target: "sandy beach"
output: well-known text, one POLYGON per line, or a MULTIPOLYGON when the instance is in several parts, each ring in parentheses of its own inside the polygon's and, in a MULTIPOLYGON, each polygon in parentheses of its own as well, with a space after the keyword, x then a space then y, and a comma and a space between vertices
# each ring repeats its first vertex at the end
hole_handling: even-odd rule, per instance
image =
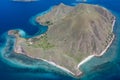
MULTIPOLYGON (((38 57, 39 58, 36 58, 34 59, 39 59, 52 65, 65 71, 65 72, 70 73, 70 74, 75 75, 75 74, 66 68, 56 64, 57 63, 55 63, 51 61, 46 60, 38 57)), ((33 57, 29 55, 26 56, 33 58, 35 57, 33 57)))
MULTIPOLYGON (((104 54, 108 49, 111 45, 115 37, 115 35, 113 35, 113 37, 109 44, 107 46, 100 54, 101 55, 93 54, 95 55, 91 55, 86 58, 78 64, 77 68, 80 68, 81 64, 82 65, 91 59, 96 56, 99 57, 103 55, 104 55, 104 54)), ((111 32, 113 32, 113 30, 116 20, 114 19, 112 24, 112 28, 111 32)))
POLYGON ((91 55, 89 56, 79 63, 77 67, 78 68, 82 65, 88 61, 95 56, 93 55, 91 55))

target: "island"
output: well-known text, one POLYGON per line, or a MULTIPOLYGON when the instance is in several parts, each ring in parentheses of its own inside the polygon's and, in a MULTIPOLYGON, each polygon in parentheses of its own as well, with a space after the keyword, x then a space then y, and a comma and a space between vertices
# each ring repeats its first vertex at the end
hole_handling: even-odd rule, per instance
POLYGON ((87 2, 87 0, 75 0, 78 2, 87 2))
POLYGON ((21 37, 21 36, 17 30, 11 30, 7 33, 10 35, 12 35, 16 37, 16 40, 14 48, 14 52, 16 52, 18 54, 23 54, 28 56, 32 58, 44 60, 52 65, 56 65, 57 67, 67 71, 68 72, 76 76, 80 75, 81 74, 80 67, 82 64, 91 58, 95 56, 102 56, 110 46, 114 39, 113 27, 115 22, 115 16, 106 9, 97 5, 86 4, 82 3, 75 6, 69 6, 62 3, 61 4, 54 6, 52 10, 45 14, 36 17, 36 22, 41 25, 46 26, 48 26, 48 31, 43 34, 36 36, 37 37, 27 38, 28 39, 21 37))

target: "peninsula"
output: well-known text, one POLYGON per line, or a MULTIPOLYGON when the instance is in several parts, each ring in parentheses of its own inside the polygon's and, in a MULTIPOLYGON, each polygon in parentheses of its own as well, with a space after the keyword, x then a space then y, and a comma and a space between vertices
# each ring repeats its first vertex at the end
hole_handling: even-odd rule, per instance
POLYGON ((16 38, 16 44, 14 48, 14 51, 19 54, 23 54, 33 58, 41 59, 52 64, 53 65, 55 65, 62 69, 67 71, 75 75, 79 75, 81 73, 79 68, 84 62, 88 60, 94 56, 101 56, 108 48, 114 39, 113 28, 115 21, 115 16, 111 14, 108 10, 102 7, 96 5, 84 4, 80 4, 76 6, 69 6, 62 3, 53 8, 51 11, 43 15, 39 16, 37 16, 36 21, 38 23, 45 26, 48 26, 48 31, 45 33, 35 37, 27 39, 20 37, 20 36, 18 32, 19 31, 11 30, 7 33, 10 35, 14 35, 16 38))

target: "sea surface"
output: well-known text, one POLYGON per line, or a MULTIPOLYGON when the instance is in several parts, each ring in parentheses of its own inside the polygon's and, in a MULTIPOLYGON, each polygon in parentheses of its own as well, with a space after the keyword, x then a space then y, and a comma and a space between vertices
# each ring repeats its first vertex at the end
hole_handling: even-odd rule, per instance
MULTIPOLYGON (((84 3, 80 0, 40 0, 33 2, 14 2, 11 0, 0 0, 0 80, 77 80, 74 78, 70 75, 49 64, 45 63, 42 61, 36 59, 32 59, 26 56, 22 55, 14 54, 13 50, 15 39, 13 36, 8 36, 6 32, 12 29, 16 29, 19 30, 22 37, 27 38, 33 37, 41 34, 47 31, 48 27, 46 26, 39 25, 35 22, 35 18, 48 12, 52 9, 52 7, 61 3, 63 3, 69 5, 74 6, 80 3, 84 3)), ((116 22, 114 28, 115 39, 110 47, 104 55, 100 57, 95 57, 86 63, 81 66, 80 70, 84 72, 84 73, 78 80, 120 80, 120 0, 87 0, 85 3, 98 5, 102 6, 106 8, 113 13, 116 17, 116 22)))

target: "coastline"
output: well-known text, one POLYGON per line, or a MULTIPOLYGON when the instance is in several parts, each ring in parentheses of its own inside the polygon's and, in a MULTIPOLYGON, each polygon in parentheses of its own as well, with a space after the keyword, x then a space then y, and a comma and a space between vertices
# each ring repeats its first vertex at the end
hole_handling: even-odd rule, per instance
MULTIPOLYGON (((47 60, 38 57, 38 58, 36 57, 36 58, 33 57, 22 52, 20 54, 22 54, 27 56, 33 59, 39 59, 39 60, 42 60, 43 62, 49 63, 51 65, 55 66, 56 67, 72 75, 76 75, 72 72, 71 71, 64 67, 63 66, 58 65, 55 63, 51 61, 47 61, 47 60)), ((25 32, 23 30, 17 29, 17 30, 19 30, 19 33, 20 35, 23 35, 23 32, 26 37, 26 35, 25 32)), ((17 40, 15 41, 15 43, 14 43, 14 49, 13 50, 17 54, 18 52, 16 52, 16 43, 17 43, 17 40)), ((12 34, 8 31, 8 33, 6 34, 15 36, 17 38, 18 37, 12 34)), ((16 30, 16 29, 15 29, 16 30)), ((20 50, 21 51, 21 50, 20 50)))
MULTIPOLYGON (((80 69, 79 69, 81 65, 85 64, 86 62, 93 58, 92 58, 97 56, 97 57, 100 57, 100 56, 104 55, 105 52, 108 50, 109 47, 110 47, 114 39, 115 36, 113 35, 113 37, 112 40, 110 42, 107 47, 101 52, 100 55, 94 54, 87 57, 88 57, 81 61, 81 62, 77 65, 77 69, 79 70, 77 74, 76 74, 72 72, 70 70, 51 61, 47 61, 48 60, 42 59, 42 58, 35 58, 35 59, 39 59, 50 64, 58 68, 62 69, 64 71, 66 72, 69 73, 75 76, 81 76, 84 73, 80 71, 80 69)), ((112 25, 112 29, 113 29, 116 20, 114 20, 112 25)), ((29 57, 33 58, 34 59, 34 57, 27 55, 29 57)), ((26 55, 26 54, 23 54, 26 55)), ((112 30, 113 31, 113 30, 112 30)))
MULTIPOLYGON (((39 59, 52 65, 58 68, 63 70, 64 71, 73 75, 75 75, 75 74, 66 68, 62 66, 58 65, 55 63, 51 61, 48 61, 44 59, 40 58, 35 58, 35 59, 39 59)), ((34 60, 34 57, 27 55, 29 57, 33 58, 34 60)))
POLYGON ((108 49, 111 45, 115 37, 115 36, 114 34, 112 39, 106 48, 102 51, 100 55, 95 54, 96 57, 100 57, 100 56, 104 55, 104 54, 108 49))
POLYGON ((41 16, 45 14, 46 14, 52 10, 55 6, 51 6, 53 7, 48 8, 48 10, 46 10, 41 13, 36 14, 36 15, 31 17, 29 21, 31 24, 36 26, 37 24, 36 18, 39 16, 41 16))
MULTIPOLYGON (((113 41, 115 36, 113 34, 113 38, 112 39, 107 46, 100 54, 101 55, 94 54, 89 56, 83 60, 78 64, 77 69, 79 70, 79 74, 78 72, 77 76, 81 76, 82 73, 79 68, 80 68, 80 66, 84 64, 91 59, 96 56, 100 57, 101 56, 106 52, 111 45, 113 41)), ((45 60, 46 59, 39 58, 35 58, 38 59, 39 59, 52 65, 57 67, 58 68, 59 68, 66 72, 76 76, 77 75, 66 68, 56 64, 54 62, 45 60)), ((112 24, 112 31, 113 33, 113 28, 116 20, 114 19, 113 23, 112 24)), ((36 15, 38 16, 35 16, 33 20, 31 21, 35 20, 35 17, 37 17, 41 15, 36 15)), ((34 58, 34 57, 27 55, 29 57, 34 58)), ((34 26, 34 22, 32 22, 33 24, 34 26)), ((102 8, 106 9, 103 7, 102 7, 102 8)), ((97 6, 99 7, 98 4, 97 6)), ((47 12, 46 11, 46 13, 47 13, 47 12)), ((44 14, 45 14, 45 13, 44 12, 44 14)), ((42 15, 43 15, 43 14, 42 13, 42 15)), ((25 55, 26 55, 26 54, 25 53, 25 55)))
POLYGON ((78 64, 77 68, 80 68, 81 64, 82 65, 94 57, 94 55, 91 55, 89 56, 83 60, 78 64))
MULTIPOLYGON (((111 40, 104 50, 100 53, 100 55, 95 54, 95 56, 99 57, 103 55, 104 55, 104 54, 108 49, 111 45, 115 37, 115 36, 114 34, 111 40)), ((114 16, 114 19, 112 23, 112 28, 111 32, 113 32, 113 29, 116 21, 114 16)))
MULTIPOLYGON (((104 54, 108 49, 111 45, 115 37, 115 36, 114 34, 112 39, 107 46, 100 54, 101 55, 94 54, 89 56, 82 61, 78 64, 77 68, 80 68, 81 64, 82 65, 94 57, 99 57, 103 55, 104 55, 104 54)), ((113 32, 113 29, 116 21, 114 16, 113 24, 112 22, 112 28, 111 32, 113 32)))
MULTIPOLYGON (((86 63, 86 62, 90 60, 94 57, 99 57, 103 55, 104 55, 104 54, 108 49, 111 45, 115 37, 113 34, 113 37, 111 41, 108 45, 100 54, 101 55, 94 54, 89 56, 79 63, 77 67, 79 70, 80 66, 81 66, 86 63)), ((79 73, 82 74, 82 72, 79 73)))

